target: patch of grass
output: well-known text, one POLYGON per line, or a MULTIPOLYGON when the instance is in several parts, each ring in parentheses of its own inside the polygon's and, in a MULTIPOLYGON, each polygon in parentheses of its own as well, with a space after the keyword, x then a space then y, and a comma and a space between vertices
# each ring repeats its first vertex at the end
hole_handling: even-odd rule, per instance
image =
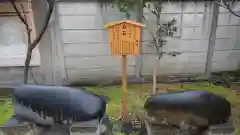
MULTIPOLYGON (((106 111, 109 116, 116 118, 120 117, 121 103, 121 86, 115 85, 117 86, 99 87, 86 87, 87 90, 96 94, 108 97, 110 99, 107 105, 107 109, 106 111)), ((143 96, 151 89, 151 84, 143 84, 141 85, 129 85, 127 89, 127 95, 128 93, 127 99, 128 105, 127 107, 130 112, 137 111, 143 111, 143 107, 146 97, 147 96, 143 96)))
POLYGON ((2 125, 11 117, 13 113, 12 104, 11 100, 6 99, 5 101, 1 101, 0 106, 0 125, 2 125))
POLYGON ((11 96, 8 94, 4 92, 2 93, 0 93, 0 125, 2 125, 12 116, 13 112, 12 105, 11 96))
MULTIPOLYGON (((230 89, 219 86, 214 85, 204 82, 200 82, 202 83, 187 83, 179 84, 181 83, 171 84, 158 84, 158 91, 159 93, 163 93, 171 91, 186 90, 206 90, 208 91, 224 97, 229 101, 231 102, 232 106, 232 115, 236 129, 236 135, 240 135, 240 96, 237 95, 230 89)), ((131 112, 140 113, 144 112, 143 107, 145 101, 148 95, 150 94, 152 85, 150 84, 142 84, 140 85, 128 85, 127 91, 128 95, 127 100, 128 110, 131 112)), ((117 118, 120 117, 121 101, 121 86, 110 86, 108 87, 87 87, 88 90, 92 92, 97 94, 106 96, 110 98, 110 102, 107 105, 107 112, 109 116, 117 118)))

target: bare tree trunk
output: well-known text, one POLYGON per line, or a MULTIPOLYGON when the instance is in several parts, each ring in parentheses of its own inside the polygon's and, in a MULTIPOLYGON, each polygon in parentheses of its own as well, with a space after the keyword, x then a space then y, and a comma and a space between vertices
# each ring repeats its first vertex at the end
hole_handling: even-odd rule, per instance
POLYGON ((30 63, 32 56, 32 51, 27 51, 26 59, 25 60, 24 73, 24 84, 27 84, 28 82, 28 75, 30 63))
MULTIPOLYGON (((156 47, 156 55, 154 64, 153 77, 153 93, 151 94, 155 95, 156 93, 157 87, 156 89, 157 85, 156 87, 157 83, 157 78, 156 80, 158 66, 159 62, 159 57, 160 59, 159 54, 159 48, 156 46, 159 46, 160 42, 159 44, 159 38, 161 37, 157 36, 158 37, 153 39, 155 39, 156 47)), ((159 26, 160 24, 160 20, 161 10, 160 6, 161 8, 161 3, 163 2, 159 1, 157 4, 159 8, 158 10, 157 8, 156 19, 157 28, 161 26, 159 26)))
POLYGON ((25 26, 26 32, 27 30, 27 34, 28 46, 27 53, 25 61, 24 74, 24 84, 27 84, 28 82, 28 76, 29 68, 32 56, 32 52, 33 50, 37 45, 41 39, 45 32, 48 26, 53 10, 55 2, 55 0, 45 0, 47 1, 49 10, 48 11, 46 15, 46 17, 44 21, 43 26, 38 36, 36 36, 35 40, 32 41, 31 36, 31 31, 30 26, 28 22, 27 18, 25 14, 23 6, 22 5, 22 10, 24 15, 21 15, 21 13, 17 7, 15 3, 15 0, 10 0, 11 3, 18 16, 21 21, 25 26))
MULTIPOLYGON (((25 28, 26 26, 27 36, 27 43, 28 41, 27 54, 25 59, 24 74, 24 84, 27 84, 28 82, 28 77, 29 67, 32 55, 31 46, 31 39, 32 41, 31 35, 31 31, 32 31, 28 23, 27 22, 27 18, 25 14, 24 15, 24 20, 26 21, 25 28), (27 65, 29 66, 26 66, 27 65)), ((21 5, 22 7, 22 11, 24 11, 23 5, 21 5)))
POLYGON ((152 95, 155 95, 156 93, 157 87, 156 84, 157 86, 157 81, 156 76, 157 78, 157 71, 159 62, 159 58, 160 57, 156 56, 154 64, 153 75, 153 86, 152 95))

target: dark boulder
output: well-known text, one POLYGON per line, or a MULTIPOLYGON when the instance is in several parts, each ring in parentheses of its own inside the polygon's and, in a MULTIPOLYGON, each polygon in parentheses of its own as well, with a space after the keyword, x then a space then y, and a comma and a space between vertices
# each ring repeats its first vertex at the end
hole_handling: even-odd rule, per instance
POLYGON ((84 90, 58 86, 29 85, 23 85, 18 87, 14 90, 13 97, 13 105, 16 115, 20 116, 25 119, 33 121, 37 124, 43 125, 47 124, 62 124, 66 122, 69 123, 76 121, 76 122, 87 121, 95 119, 100 119, 104 116, 106 107, 106 103, 104 99, 99 96, 84 90))
POLYGON ((169 119, 170 123, 177 124, 181 124, 178 122, 184 121, 191 125, 201 126, 210 125, 216 125, 227 122, 231 114, 231 105, 229 101, 222 97, 214 94, 207 91, 201 90, 189 90, 187 91, 175 92, 163 94, 159 94, 148 98, 144 106, 148 113, 148 115, 153 116, 157 119, 161 119, 165 117, 165 118, 169 119))

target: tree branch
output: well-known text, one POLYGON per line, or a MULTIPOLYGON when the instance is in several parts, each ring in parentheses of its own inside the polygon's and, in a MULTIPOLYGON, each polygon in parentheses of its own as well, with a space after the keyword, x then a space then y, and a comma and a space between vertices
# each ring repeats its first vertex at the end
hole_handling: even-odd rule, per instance
MULTIPOLYGON (((10 0, 11 3, 13 7, 17 14, 17 15, 20 19, 22 23, 26 26, 28 26, 27 20, 25 20, 23 16, 22 17, 21 13, 17 7, 15 3, 15 0, 10 0)), ((24 12, 24 11, 23 10, 23 12, 24 12)))
MULTIPOLYGON (((215 1, 214 2, 220 6, 226 9, 231 13, 237 17, 240 17, 240 15, 236 13, 230 8, 229 4, 227 4, 225 0, 220 0, 222 1, 224 5, 222 5, 219 3, 215 1)), ((232 3, 234 3, 233 1, 232 3)))
POLYGON ((240 15, 234 12, 226 2, 225 0, 222 0, 223 4, 227 7, 225 8, 229 10, 229 12, 230 12, 234 15, 238 17, 240 17, 240 15))
POLYGON ((29 26, 29 24, 27 20, 27 17, 25 13, 23 5, 21 4, 22 9, 24 17, 25 22, 26 22, 25 26, 27 31, 27 38, 28 42, 27 40, 28 44, 28 50, 30 48, 31 40, 31 30, 29 26))
MULTIPOLYGON (((31 44, 31 48, 29 49, 33 50, 39 42, 44 34, 48 26, 53 10, 55 2, 54 0, 47 0, 48 6, 49 4, 49 9, 47 13, 46 17, 44 21, 43 27, 40 32, 40 33, 36 38, 31 44)), ((21 21, 25 26, 28 32, 29 30, 30 32, 30 28, 26 18, 26 15, 24 15, 24 18, 21 14, 15 3, 15 0, 10 0, 10 1, 18 16, 21 21)), ((23 11, 24 13, 24 10, 23 11)))
MULTIPOLYGON (((23 5, 22 3, 21 6, 22 9, 25 22, 27 22, 27 19, 23 5)), ((27 23, 27 24, 28 24, 29 23, 27 23)))

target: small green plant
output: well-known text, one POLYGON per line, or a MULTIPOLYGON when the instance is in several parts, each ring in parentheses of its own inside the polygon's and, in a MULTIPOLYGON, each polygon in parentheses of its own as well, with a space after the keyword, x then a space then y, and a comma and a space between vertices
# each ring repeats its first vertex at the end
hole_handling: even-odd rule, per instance
POLYGON ((152 94, 155 95, 156 93, 156 74, 159 63, 159 60, 165 55, 169 55, 175 57, 178 55, 180 55, 180 52, 175 51, 167 52, 163 50, 163 48, 166 44, 167 42, 166 37, 172 37, 177 30, 177 27, 175 26, 176 22, 176 19, 174 18, 171 20, 167 22, 161 22, 161 21, 162 1, 159 1, 153 4, 145 4, 145 8, 146 8, 155 16, 156 22, 156 28, 153 30, 151 30, 147 24, 148 20, 143 16, 144 21, 146 22, 147 28, 152 37, 152 42, 155 47, 156 51, 156 56, 155 63, 153 71, 153 89, 152 94))

